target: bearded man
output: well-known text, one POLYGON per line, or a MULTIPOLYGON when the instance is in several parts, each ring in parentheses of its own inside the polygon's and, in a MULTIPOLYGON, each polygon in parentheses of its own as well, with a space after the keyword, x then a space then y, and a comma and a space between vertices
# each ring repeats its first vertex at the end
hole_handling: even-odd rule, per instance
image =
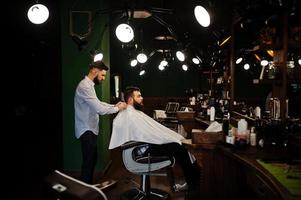
POLYGON ((175 159, 180 165, 183 171, 189 190, 194 190, 199 187, 200 181, 200 169, 193 156, 182 146, 182 142, 185 138, 181 135, 162 125, 147 115, 143 111, 143 99, 139 87, 128 87, 124 93, 124 98, 127 104, 127 108, 119 113, 113 120, 113 128, 110 142, 109 149, 113 149, 120 146, 125 143, 131 141, 143 142, 151 144, 146 153, 151 155, 149 156, 167 156, 171 158, 174 157, 175 159))

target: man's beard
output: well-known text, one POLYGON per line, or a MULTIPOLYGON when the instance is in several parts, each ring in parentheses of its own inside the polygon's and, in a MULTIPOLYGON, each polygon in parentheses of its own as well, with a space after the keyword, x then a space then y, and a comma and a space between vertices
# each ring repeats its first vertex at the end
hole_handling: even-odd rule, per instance
POLYGON ((99 85, 100 83, 100 82, 96 76, 93 80, 93 82, 96 84, 94 85, 99 85))
POLYGON ((134 101, 133 105, 135 109, 142 111, 144 111, 144 107, 143 103, 139 103, 134 100, 134 101))

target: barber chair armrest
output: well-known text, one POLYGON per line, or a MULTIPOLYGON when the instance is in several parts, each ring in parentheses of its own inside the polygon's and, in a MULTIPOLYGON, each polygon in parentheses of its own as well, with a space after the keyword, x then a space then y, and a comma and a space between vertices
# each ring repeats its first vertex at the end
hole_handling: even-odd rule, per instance
POLYGON ((164 156, 158 156, 154 157, 150 156, 144 156, 146 157, 142 157, 135 160, 136 162, 141 163, 158 163, 164 161, 170 160, 172 164, 173 162, 175 162, 168 157, 164 156))
POLYGON ((147 143, 135 141, 131 141, 127 142, 121 145, 121 150, 129 149, 130 148, 136 146, 147 144, 147 143))

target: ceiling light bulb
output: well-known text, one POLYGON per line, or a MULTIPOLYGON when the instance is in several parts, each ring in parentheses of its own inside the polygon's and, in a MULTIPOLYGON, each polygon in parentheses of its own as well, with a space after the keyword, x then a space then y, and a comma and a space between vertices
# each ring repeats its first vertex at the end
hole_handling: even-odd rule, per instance
POLYGON ((141 70, 139 74, 141 76, 145 74, 145 70, 141 70))
POLYGON ((137 55, 137 59, 139 63, 145 63, 147 60, 147 56, 143 53, 141 53, 137 55))
POLYGON ((268 65, 268 61, 267 60, 263 60, 260 62, 261 66, 267 66, 268 65))
POLYGON ((115 33, 118 39, 122 42, 127 43, 131 41, 134 37, 134 32, 132 28, 127 24, 122 24, 118 25, 115 31, 115 33))
POLYGON ((239 57, 236 61, 236 64, 239 64, 242 60, 241 56, 240 59, 239 57))
POLYGON ((199 64, 200 63, 199 59, 195 58, 192 58, 192 62, 195 64, 199 64))
POLYGON ((32 6, 31 6, 28 11, 27 15, 29 20, 34 24, 41 24, 45 22, 48 19, 49 15, 49 11, 47 7, 41 4, 36 4, 32 6))
POLYGON ((204 27, 208 27, 210 24, 210 16, 208 12, 204 7, 200 6, 196 6, 194 10, 194 13, 195 17, 200 25, 204 27))
POLYGON ((182 68, 185 72, 186 71, 188 70, 188 66, 184 64, 183 63, 182 68))
POLYGON ((99 54, 94 55, 94 60, 93 58, 94 62, 101 61, 103 58, 103 54, 101 53, 97 53, 99 54))
POLYGON ((179 61, 183 62, 185 59, 185 54, 184 56, 183 52, 179 51, 176 52, 176 57, 177 57, 179 61))
POLYGON ((130 66, 131 65, 133 67, 135 67, 138 63, 139 62, 135 59, 131 60, 130 66))
POLYGON ((165 66, 164 66, 160 64, 158 67, 159 70, 162 71, 165 69, 165 66))
POLYGON ((301 59, 298 59, 298 64, 301 65, 301 59))
POLYGON ((168 62, 166 60, 162 60, 160 63, 160 65, 162 65, 164 67, 168 65, 168 62))
POLYGON ((250 66, 247 62, 244 66, 245 71, 246 70, 249 70, 250 66))

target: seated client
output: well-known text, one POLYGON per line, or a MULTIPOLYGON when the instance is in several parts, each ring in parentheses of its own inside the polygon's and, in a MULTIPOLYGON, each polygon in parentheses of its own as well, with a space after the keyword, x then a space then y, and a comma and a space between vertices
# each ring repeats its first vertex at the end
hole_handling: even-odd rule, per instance
POLYGON ((200 170, 194 158, 185 148, 182 144, 181 140, 185 139, 184 137, 159 123, 147 115, 143 111, 143 98, 141 95, 140 89, 136 87, 128 87, 124 93, 125 100, 128 105, 126 109, 118 113, 118 115, 114 118, 112 134, 110 142, 109 149, 114 149, 129 141, 133 141, 149 143, 150 145, 148 152, 151 156, 167 156, 171 158, 174 157, 181 167, 183 171, 189 190, 195 190, 199 187, 200 181, 200 170))

